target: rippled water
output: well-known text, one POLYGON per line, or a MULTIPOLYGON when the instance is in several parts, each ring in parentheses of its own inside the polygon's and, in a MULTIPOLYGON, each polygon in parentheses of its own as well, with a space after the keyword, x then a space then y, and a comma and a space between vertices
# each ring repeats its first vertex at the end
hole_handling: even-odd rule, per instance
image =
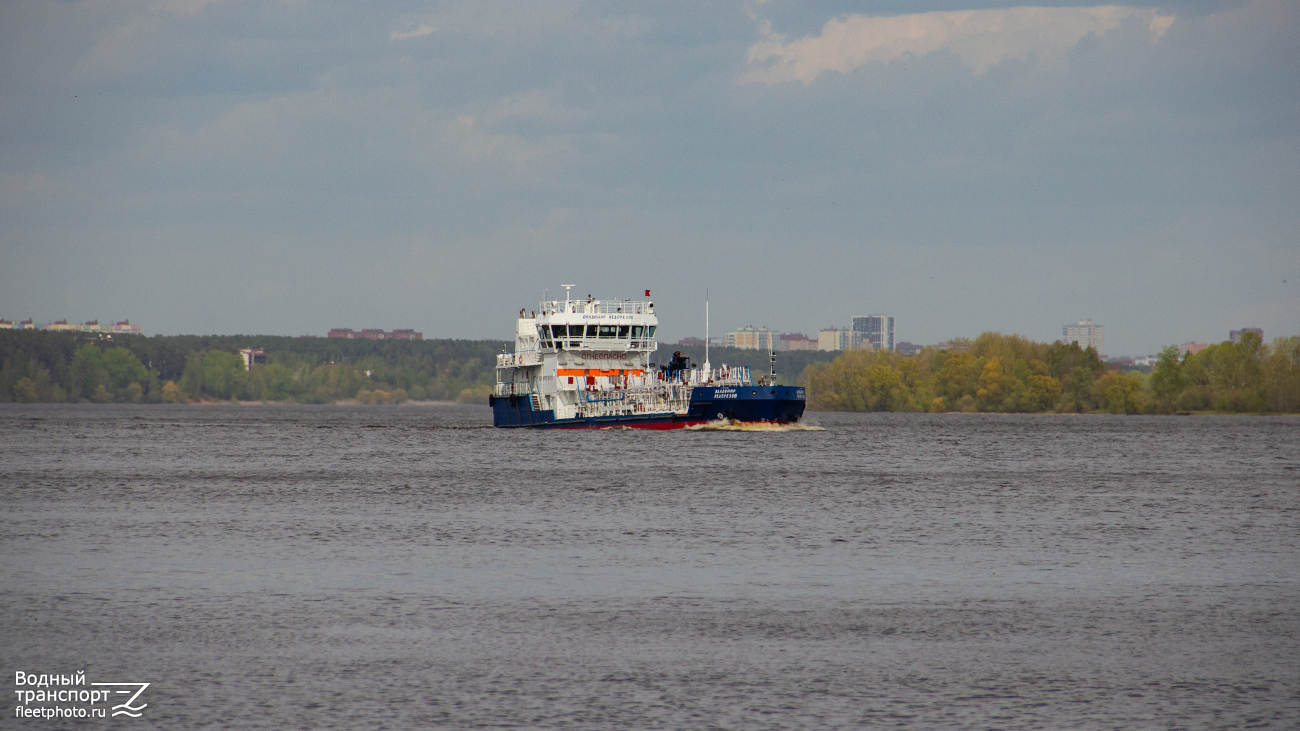
MULTIPOLYGON (((1300 420, 1290 417, 1102 417, 810 414, 822 431, 538 432, 490 429, 486 407, 148 407, 1 405, 0 656, 5 673, 87 671, 88 677, 151 682, 141 728, 387 728, 500 726, 626 728, 1296 728, 1300 721, 1300 420)), ((8 727, 91 728, 95 723, 10 718, 8 727)))

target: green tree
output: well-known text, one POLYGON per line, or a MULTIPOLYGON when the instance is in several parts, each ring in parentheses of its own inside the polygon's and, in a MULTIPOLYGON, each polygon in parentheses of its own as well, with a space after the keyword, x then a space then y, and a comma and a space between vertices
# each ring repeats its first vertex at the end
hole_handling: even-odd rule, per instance
POLYGON ((1152 370, 1151 383, 1157 406, 1162 410, 1167 412, 1175 409, 1177 398, 1187 384, 1179 351, 1178 346, 1168 346, 1160 351, 1157 363, 1152 370))
POLYGON ((1264 390, 1267 395, 1267 408, 1275 412, 1288 413, 1300 410, 1300 335, 1275 339, 1264 360, 1264 390))
POLYGON ((969 396, 973 399, 978 389, 979 380, 984 366, 971 352, 950 353, 943 359, 935 375, 935 392, 943 398, 948 408, 952 409, 963 396, 969 396))
POLYGON ((1093 369, 1085 363, 1074 367, 1061 382, 1062 388, 1062 395, 1058 405, 1058 411, 1085 413, 1094 409, 1093 384, 1095 378, 1093 369))
POLYGON ((1100 359, 1096 351, 1090 346, 1085 349, 1081 348, 1077 342, 1065 343, 1058 341, 1046 347, 1045 360, 1049 369, 1049 374, 1065 382, 1065 377, 1074 372, 1075 368, 1084 367, 1091 371, 1094 378, 1102 373, 1105 369, 1105 365, 1100 359))
POLYGON ((1137 379, 1116 371, 1108 371, 1094 381, 1092 385, 1093 399, 1100 407, 1114 414, 1135 414, 1145 412, 1151 405, 1150 398, 1143 392, 1137 379))
POLYGON ((108 390, 111 388, 110 375, 104 363, 104 352, 93 343, 86 343, 75 351, 69 373, 69 390, 74 397, 82 399, 92 399, 97 395, 106 400, 111 400, 113 394, 108 390))
POLYGON ((207 353, 202 359, 202 389, 205 394, 222 399, 231 399, 241 395, 245 382, 244 361, 236 354, 213 350, 207 353))
POLYGON ((36 385, 34 380, 30 377, 24 376, 18 380, 12 388, 14 400, 20 403, 34 403, 40 400, 36 390, 36 385))
POLYGON ((114 347, 103 352, 101 363, 108 377, 108 382, 116 392, 121 393, 131 390, 130 386, 134 384, 141 392, 142 399, 143 388, 150 382, 150 373, 141 362, 131 351, 124 347, 114 347))

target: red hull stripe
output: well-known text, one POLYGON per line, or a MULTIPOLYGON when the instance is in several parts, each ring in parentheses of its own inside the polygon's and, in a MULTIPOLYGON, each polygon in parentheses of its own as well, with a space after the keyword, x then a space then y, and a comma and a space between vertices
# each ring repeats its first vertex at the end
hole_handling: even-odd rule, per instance
POLYGON ((669 421, 649 423, 622 423, 588 424, 568 426, 547 426, 543 428, 558 429, 590 429, 613 428, 628 428, 662 430, 671 430, 690 426, 706 424, 707 420, 687 421, 675 422, 669 421))
MULTIPOLYGON (((551 429, 592 429, 615 428, 627 428, 661 430, 669 430, 708 424, 711 420, 695 420, 691 421, 643 423, 623 423, 589 424, 566 426, 552 426, 541 424, 535 426, 551 429)), ((755 424, 765 423, 770 424, 782 424, 790 422, 766 421, 752 421, 748 422, 734 422, 742 424, 750 423, 755 424)))

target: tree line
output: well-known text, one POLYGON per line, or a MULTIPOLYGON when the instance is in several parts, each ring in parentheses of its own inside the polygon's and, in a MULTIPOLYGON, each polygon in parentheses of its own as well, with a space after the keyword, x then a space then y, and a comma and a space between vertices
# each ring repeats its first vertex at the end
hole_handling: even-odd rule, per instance
MULTIPOLYGON (((0 402, 173 403, 240 400, 311 403, 353 399, 363 403, 397 403, 410 399, 485 403, 494 381, 494 356, 508 346, 508 342, 456 340, 388 341, 258 336, 140 336, 34 331, 0 331, 0 402), (238 349, 262 348, 268 361, 246 370, 238 349)), ((1238 343, 1225 342, 1183 357, 1176 346, 1165 347, 1149 374, 1102 363, 1094 349, 1058 342, 1049 344, 991 332, 972 340, 955 339, 947 349, 928 347, 912 358, 894 352, 780 353, 778 369, 799 373, 798 383, 807 389, 809 410, 1128 413, 1167 413, 1205 411, 1244 413, 1292 413, 1300 410, 1300 337, 1279 338, 1267 345, 1250 332, 1238 343)), ((766 352, 717 348, 711 355, 715 362, 751 366, 757 375, 765 371, 766 352)), ((687 353, 702 362, 703 353, 687 353)))
POLYGON ((803 370, 798 383, 806 388, 809 409, 831 411, 978 412, 1155 414, 1206 411, 1238 413, 1292 413, 1300 410, 1300 337, 1277 338, 1270 346, 1250 332, 1237 343, 1225 342, 1182 357, 1177 346, 1164 347, 1149 374, 1104 363, 1092 347, 1083 349, 1076 343, 1039 343, 1019 336, 988 332, 973 340, 955 339, 947 350, 929 346, 913 357, 904 357, 893 351, 846 351, 829 363, 812 363, 803 370))
POLYGON ((352 399, 366 403, 397 403, 410 399, 485 402, 494 382, 495 356, 508 344, 504 341, 436 340, 415 341, 277 337, 273 336, 142 336, 10 330, 0 332, 0 402, 173 403, 240 400, 315 403, 352 399), (243 348, 265 349, 268 361, 246 370, 238 351, 243 348))

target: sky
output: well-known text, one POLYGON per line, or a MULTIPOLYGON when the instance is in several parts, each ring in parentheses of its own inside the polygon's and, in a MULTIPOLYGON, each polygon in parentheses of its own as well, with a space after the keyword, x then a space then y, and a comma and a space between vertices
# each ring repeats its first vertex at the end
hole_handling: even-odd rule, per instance
POLYGON ((130 320, 149 333, 323 335, 331 327, 415 328, 427 337, 511 338, 516 313, 575 283, 574 295, 634 298, 651 288, 664 340, 703 335, 706 290, 714 335, 745 324, 810 334, 865 314, 894 314, 898 339, 923 344, 994 330, 1051 342, 1068 322, 1089 318, 1105 326, 1108 354, 1147 354, 1171 343, 1224 341, 1231 327, 1263 327, 1266 337, 1300 334, 1300 4, 1289 0, 1225 0, 1104 6, 947 0, 668 2, 367 2, 243 0, 28 0, 0 4, 0 318, 130 320))

